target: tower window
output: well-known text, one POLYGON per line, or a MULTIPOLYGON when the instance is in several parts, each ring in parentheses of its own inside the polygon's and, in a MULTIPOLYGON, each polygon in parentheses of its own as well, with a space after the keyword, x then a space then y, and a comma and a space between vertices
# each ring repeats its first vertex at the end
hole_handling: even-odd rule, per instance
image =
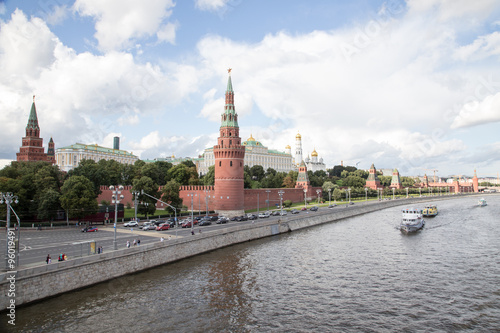
POLYGON ((221 161, 219 161, 219 167, 221 167, 221 161))
POLYGON ((230 165, 232 168, 233 163, 234 162, 230 161, 230 165))

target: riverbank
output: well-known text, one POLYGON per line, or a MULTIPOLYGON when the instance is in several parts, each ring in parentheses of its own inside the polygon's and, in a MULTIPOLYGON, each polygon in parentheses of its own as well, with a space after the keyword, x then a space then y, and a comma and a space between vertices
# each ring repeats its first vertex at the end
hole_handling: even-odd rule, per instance
POLYGON ((189 237, 154 243, 126 249, 108 252, 100 255, 78 258, 67 261, 27 268, 21 268, 16 271, 0 273, 0 289, 2 294, 8 295, 14 285, 14 297, 5 297, 0 300, 0 308, 5 311, 14 299, 15 306, 26 304, 73 290, 83 288, 122 276, 180 260, 220 248, 244 242, 289 232, 339 220, 349 217, 363 214, 391 207, 431 201, 447 200, 457 198, 457 196, 442 196, 444 197, 400 199, 348 206, 338 206, 333 209, 321 209, 320 213, 310 214, 301 214, 294 216, 289 215, 277 221, 260 221, 253 224, 237 225, 214 231, 206 232, 189 237))

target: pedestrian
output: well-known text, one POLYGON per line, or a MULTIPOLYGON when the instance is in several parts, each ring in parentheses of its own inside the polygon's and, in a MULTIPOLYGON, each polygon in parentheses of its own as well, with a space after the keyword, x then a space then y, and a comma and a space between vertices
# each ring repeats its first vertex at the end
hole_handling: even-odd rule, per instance
POLYGON ((46 259, 46 263, 48 264, 51 263, 51 259, 50 254, 48 254, 46 259))
POLYGON ((137 245, 137 241, 138 240, 134 239, 133 244, 133 246, 136 246, 137 245))
POLYGON ((127 245, 127 248, 130 248, 130 243, 127 239, 126 247, 127 245))
POLYGON ((161 236, 160 241, 163 242, 164 240, 163 236, 162 238, 161 236))
POLYGON ((191 234, 194 235, 194 230, 193 231, 192 229, 191 234))
POLYGON ((101 255, 103 252, 103 247, 101 245, 100 250, 101 255))
POLYGON ((140 243, 140 239, 137 240, 137 244, 139 247, 140 243))

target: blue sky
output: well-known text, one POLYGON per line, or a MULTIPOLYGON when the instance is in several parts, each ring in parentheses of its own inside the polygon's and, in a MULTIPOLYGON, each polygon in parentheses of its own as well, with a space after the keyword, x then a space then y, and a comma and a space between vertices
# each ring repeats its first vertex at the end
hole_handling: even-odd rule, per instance
POLYGON ((231 68, 241 136, 244 141, 251 135, 271 149, 284 150, 286 145, 294 146, 297 132, 302 134, 304 153, 309 154, 315 149, 330 169, 341 162, 367 169, 373 162, 377 168, 399 168, 401 175, 422 175, 426 169, 439 169, 438 175, 471 174, 475 168, 479 176, 496 176, 500 169, 500 65, 500 4, 494 0, 425 0, 353 1, 173 0, 91 0, 9 1, 0 1, 0 156, 4 163, 14 159, 20 145, 34 94, 44 144, 52 135, 57 148, 78 142, 111 146, 113 136, 121 136, 121 147, 146 159, 169 156, 196 157, 216 142, 227 79, 227 68, 231 68))

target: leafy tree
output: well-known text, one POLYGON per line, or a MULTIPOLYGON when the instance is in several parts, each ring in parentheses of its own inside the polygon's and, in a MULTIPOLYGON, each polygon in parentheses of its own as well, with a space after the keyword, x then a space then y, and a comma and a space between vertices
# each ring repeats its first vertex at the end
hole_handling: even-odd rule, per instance
POLYGON ((292 206, 293 202, 290 200, 286 200, 284 201, 283 202, 283 206, 288 208, 292 206))
POLYGON ((148 163, 141 167, 141 175, 144 176, 148 177, 152 179, 154 183, 161 185, 165 177, 161 175, 161 171, 158 164, 156 163, 148 163))
POLYGON ((54 189, 49 188, 42 192, 38 201, 38 208, 37 215, 38 219, 48 219, 52 220, 57 217, 57 213, 61 208, 60 195, 59 191, 54 189))
POLYGON ((214 166, 210 166, 208 172, 201 179, 204 185, 214 185, 215 181, 215 166, 213 165, 214 166))
POLYGON ((392 176, 378 176, 379 180, 380 180, 380 184, 383 186, 390 186, 392 181, 392 176))
MULTIPOLYGON (((182 209, 182 204, 183 200, 179 197, 180 187, 181 185, 174 180, 171 180, 164 186, 161 192, 161 200, 168 203, 172 206, 176 208, 179 213, 180 209, 181 207, 182 209)), ((174 212, 174 210, 167 206, 165 209, 167 211, 174 212)))
POLYGON ((415 179, 413 177, 409 177, 406 176, 402 177, 401 178, 401 183, 403 187, 410 187, 414 186, 415 183, 415 179))
POLYGON ((189 167, 182 163, 172 167, 168 170, 167 175, 168 179, 174 180, 182 185, 198 185, 199 181, 198 174, 195 167, 189 167))
POLYGON ((294 188, 296 183, 290 175, 288 175, 284 177, 283 181, 282 186, 286 188, 294 188))
MULTIPOLYGON (((134 179, 133 184, 132 191, 144 192, 155 198, 159 198, 158 185, 154 183, 152 179, 146 176, 143 176, 139 179, 134 179)), ((152 214, 156 211, 156 206, 157 200, 145 195, 140 195, 139 198, 141 202, 138 207, 138 213, 146 216, 152 214)))
POLYGON ((349 176, 343 180, 343 182, 344 186, 348 186, 354 188, 364 187, 366 184, 366 180, 360 177, 354 176, 349 176))
POLYGON ((251 170, 247 167, 249 166, 244 166, 244 188, 252 188, 252 181, 250 171, 251 170))
POLYGON ((250 175, 252 180, 260 181, 264 178, 265 174, 263 167, 260 165, 255 165, 250 168, 250 175))
POLYGON ((97 201, 97 195, 93 183, 84 176, 72 176, 65 181, 61 189, 62 194, 60 197, 61 206, 68 212, 70 218, 82 218, 87 215, 96 213, 98 208, 97 201))
POLYGON ((342 195, 343 191, 338 188, 336 188, 333 190, 332 197, 334 200, 335 201, 340 200, 342 195))
POLYGON ((68 172, 68 177, 70 178, 74 176, 82 176, 86 178, 91 181, 96 197, 101 193, 100 186, 103 185, 112 185, 108 184, 107 177, 108 176, 106 171, 103 167, 103 162, 99 165, 93 160, 89 159, 85 159, 80 162, 79 166, 73 169, 68 172))
POLYGON ((322 189, 323 197, 325 200, 329 200, 330 199, 331 191, 330 194, 328 192, 329 188, 332 191, 337 188, 338 188, 338 185, 336 185, 329 181, 327 181, 323 183, 322 189))
POLYGON ((192 160, 185 160, 180 163, 182 164, 189 168, 196 167, 196 166, 192 160))
POLYGON ((349 176, 349 172, 347 170, 343 170, 341 173, 340 179, 341 178, 347 178, 349 176))

